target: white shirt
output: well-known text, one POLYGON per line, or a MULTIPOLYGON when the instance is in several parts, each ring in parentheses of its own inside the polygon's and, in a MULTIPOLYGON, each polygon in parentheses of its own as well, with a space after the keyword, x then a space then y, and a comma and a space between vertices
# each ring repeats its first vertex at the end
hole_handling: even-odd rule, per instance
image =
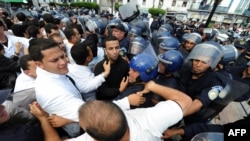
POLYGON ((80 93, 74 85, 66 76, 67 75, 61 75, 48 72, 38 67, 37 68, 37 77, 35 81, 35 86, 36 98, 38 102, 44 110, 50 114, 55 114, 68 119, 78 122, 78 109, 84 102, 82 98, 80 93))
MULTIPOLYGON (((96 90, 98 86, 100 86, 105 80, 104 76, 101 74, 97 75, 99 76, 94 76, 94 72, 93 74, 90 69, 86 66, 83 66, 75 64, 68 64, 68 66, 69 70, 68 75, 74 80, 77 87, 81 93, 87 93, 91 91, 96 90)), ((127 97, 124 98, 119 100, 112 101, 116 104, 123 110, 128 110, 130 109, 130 105, 127 97)))
POLYGON ((60 36, 65 39, 66 37, 62 30, 60 28, 59 30, 60 36))
POLYGON ((74 60, 71 55, 70 51, 73 45, 72 43, 68 42, 68 40, 66 39, 64 39, 65 49, 66 47, 66 53, 69 60, 69 63, 74 64, 76 64, 74 60))
POLYGON ((20 91, 32 88, 36 87, 35 86, 35 78, 32 77, 27 75, 23 72, 19 75, 18 76, 16 80, 14 91, 14 93, 20 91))
POLYGON ((14 55, 14 54, 16 51, 15 43, 18 42, 22 42, 23 46, 23 48, 19 56, 20 57, 24 55, 24 49, 27 49, 29 45, 29 40, 23 37, 19 37, 12 35, 6 35, 8 39, 8 46, 6 46, 3 44, 5 50, 5 54, 4 55, 9 58, 13 55, 14 55))
POLYGON ((68 64, 69 71, 68 75, 73 78, 73 79, 76 83, 76 85, 80 91, 80 92, 85 93, 95 90, 102 84, 105 80, 104 76, 101 74, 97 76, 95 76, 93 72, 86 66, 79 65, 75 64, 68 64))
MULTIPOLYGON (((127 111, 124 111, 128 123, 130 136, 130 140, 128 141, 161 141, 162 134, 166 129, 180 121, 183 117, 183 113, 181 108, 176 102, 169 100, 167 101, 161 102, 156 105, 156 106, 148 108, 139 108, 127 111)), ((70 139, 68 140, 70 141, 95 141, 86 133, 76 138, 70 139)))

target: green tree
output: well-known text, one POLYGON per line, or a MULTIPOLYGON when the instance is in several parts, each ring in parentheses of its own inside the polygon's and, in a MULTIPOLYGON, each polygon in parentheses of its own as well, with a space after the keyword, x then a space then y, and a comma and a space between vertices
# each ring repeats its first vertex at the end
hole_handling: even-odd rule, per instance
POLYGON ((149 10, 148 10, 150 14, 154 16, 158 16, 160 14, 164 15, 165 14, 165 10, 158 8, 149 8, 149 10))

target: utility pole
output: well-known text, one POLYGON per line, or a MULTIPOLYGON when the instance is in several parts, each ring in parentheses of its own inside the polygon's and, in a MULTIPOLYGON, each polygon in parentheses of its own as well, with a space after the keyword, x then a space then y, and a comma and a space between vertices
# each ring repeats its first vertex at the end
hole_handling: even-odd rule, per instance
POLYGON ((210 22, 217 7, 220 3, 222 0, 214 0, 213 8, 212 9, 208 18, 206 22, 205 27, 209 27, 208 26, 210 22))

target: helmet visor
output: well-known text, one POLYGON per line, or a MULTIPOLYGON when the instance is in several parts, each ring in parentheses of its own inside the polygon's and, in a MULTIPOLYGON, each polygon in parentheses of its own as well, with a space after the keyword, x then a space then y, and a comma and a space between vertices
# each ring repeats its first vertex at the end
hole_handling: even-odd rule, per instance
POLYGON ((135 55, 141 53, 142 53, 145 48, 142 44, 135 42, 131 42, 133 43, 130 43, 129 49, 129 53, 135 55))
POLYGON ((220 49, 213 45, 207 44, 200 44, 196 46, 195 46, 191 52, 188 56, 187 59, 191 60, 195 59, 193 60, 199 60, 204 62, 210 65, 211 68, 215 68, 215 67, 219 62, 222 58, 223 54, 221 49, 220 51, 220 49))

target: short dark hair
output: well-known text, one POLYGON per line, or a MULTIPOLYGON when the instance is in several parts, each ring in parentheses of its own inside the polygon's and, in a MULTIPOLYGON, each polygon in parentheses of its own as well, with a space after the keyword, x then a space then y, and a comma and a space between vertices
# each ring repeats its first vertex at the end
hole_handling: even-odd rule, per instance
POLYGON ((20 67, 24 70, 28 70, 29 68, 28 69, 29 65, 28 63, 29 61, 33 61, 33 60, 30 55, 24 55, 20 58, 19 63, 20 67))
POLYGON ((82 43, 78 43, 74 45, 73 45, 70 51, 72 57, 76 63, 76 64, 81 65, 83 65, 85 63, 86 59, 89 55, 88 46, 86 42, 80 42, 82 43))
POLYGON ((41 33, 40 32, 38 27, 33 25, 32 25, 27 28, 27 32, 29 36, 29 37, 36 38, 37 38, 37 34, 41 33))
POLYGON ((58 43, 57 43, 54 41, 50 39, 42 39, 42 38, 40 39, 39 38, 31 40, 28 48, 29 53, 31 57, 34 61, 42 61, 43 57, 44 57, 42 53, 43 50, 46 50, 51 48, 58 47, 59 49, 58 43))
POLYGON ((71 40, 72 36, 76 35, 75 34, 74 29, 78 29, 73 25, 70 25, 66 26, 66 27, 63 32, 64 32, 65 35, 68 40, 71 40))
POLYGON ((45 32, 50 34, 52 29, 57 30, 59 30, 58 26, 56 26, 56 25, 52 23, 49 23, 44 26, 45 32))
POLYGON ((87 102, 80 107, 79 112, 79 120, 81 120, 85 123, 83 123, 86 127, 85 131, 91 136, 96 139, 98 140, 105 141, 119 141, 125 134, 128 129, 128 124, 125 115, 121 109, 115 104, 113 102, 107 101, 97 100, 93 100, 87 102))
POLYGON ((54 18, 54 24, 57 25, 61 23, 61 19, 59 18, 54 18))
POLYGON ((110 35, 106 37, 105 40, 105 46, 104 46, 106 49, 106 42, 111 41, 117 41, 115 40, 119 41, 115 36, 111 35, 110 35))
POLYGON ((94 58, 95 56, 96 58, 98 49, 97 46, 98 42, 98 38, 97 34, 93 33, 89 34, 86 38, 85 41, 88 45, 92 51, 93 55, 94 58))
POLYGON ((24 13, 20 12, 19 11, 16 15, 16 16, 18 20, 23 22, 24 21, 25 21, 27 17, 26 16, 24 13))
POLYGON ((13 24, 11 27, 11 29, 14 35, 18 37, 24 37, 24 33, 26 32, 25 26, 22 24, 13 24))
POLYGON ((74 25, 75 27, 78 31, 81 36, 82 36, 82 35, 84 32, 82 26, 80 24, 76 24, 74 25))
POLYGON ((42 15, 43 20, 47 23, 54 23, 54 17, 50 14, 48 13, 46 13, 42 15))

